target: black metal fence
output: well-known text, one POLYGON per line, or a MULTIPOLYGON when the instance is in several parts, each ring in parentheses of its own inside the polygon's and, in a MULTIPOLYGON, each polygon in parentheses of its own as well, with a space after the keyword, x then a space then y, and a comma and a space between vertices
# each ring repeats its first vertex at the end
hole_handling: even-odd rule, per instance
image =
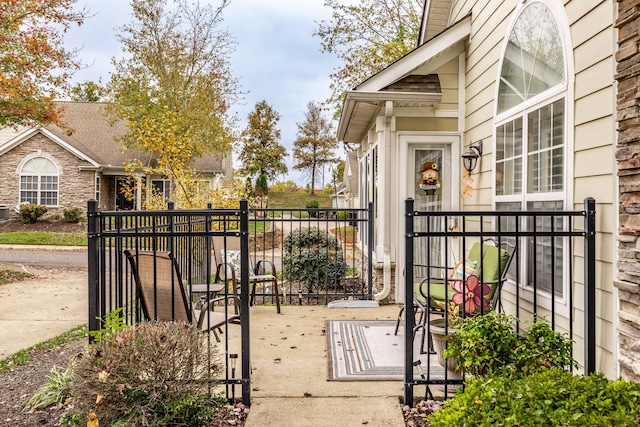
MULTIPOLYGON (((502 310, 520 319, 545 318, 554 329, 567 333, 572 340, 576 326, 582 323, 584 352, 584 358, 580 361, 586 373, 594 372, 596 348, 595 339, 595 269, 596 265, 595 246, 595 199, 586 198, 583 211, 555 211, 427 212, 415 211, 412 198, 405 201, 405 307, 415 307, 414 290, 417 283, 433 274, 436 267, 444 266, 443 271, 452 271, 456 259, 463 260, 474 243, 491 239, 499 246, 507 242, 513 249, 513 257, 506 273, 503 288, 498 287, 495 304, 496 310, 502 310), (574 318, 575 306, 574 294, 581 285, 584 289, 584 318, 574 318), (576 274, 582 268, 584 274, 576 274)), ((427 394, 431 393, 431 387, 440 387, 446 396, 454 389, 463 385, 462 376, 445 368, 443 375, 435 373, 435 354, 427 350, 423 356, 413 343, 422 339, 417 333, 429 334, 429 318, 432 314, 427 300, 423 310, 404 310, 405 349, 404 403, 413 404, 415 386, 425 386, 427 394), (423 320, 425 330, 414 329, 423 320), (425 315, 427 320, 419 319, 416 315, 425 315)), ((450 299, 446 292, 455 292, 445 285, 445 300, 450 299)), ((443 276, 445 283, 450 280, 443 276)))
MULTIPOLYGON (((371 243, 373 238, 370 223, 373 208, 357 210, 311 209, 249 209, 247 200, 242 200, 238 209, 173 210, 172 205, 165 211, 98 211, 95 200, 88 203, 88 246, 89 330, 99 330, 107 314, 120 308, 127 324, 133 325, 149 318, 161 318, 148 313, 159 313, 159 305, 163 303, 158 286, 162 272, 158 262, 153 262, 149 274, 154 284, 151 298, 144 298, 139 275, 133 266, 142 254, 157 259, 168 256, 178 278, 169 278, 171 319, 180 318, 175 301, 181 295, 174 292, 178 286, 185 291, 187 312, 196 313, 203 301, 214 294, 217 298, 217 310, 229 315, 237 299, 240 308, 239 326, 228 322, 221 325, 222 333, 208 334, 208 339, 219 338, 224 349, 225 377, 210 380, 224 385, 227 398, 235 397, 235 385, 241 386, 241 397, 244 404, 250 403, 250 362, 249 307, 253 304, 283 304, 323 304, 338 299, 372 299, 371 243), (145 299, 152 301, 153 308, 145 307, 145 299), (235 359, 241 363, 236 376, 235 359)), ((211 325, 212 317, 208 310, 204 325, 211 325)))

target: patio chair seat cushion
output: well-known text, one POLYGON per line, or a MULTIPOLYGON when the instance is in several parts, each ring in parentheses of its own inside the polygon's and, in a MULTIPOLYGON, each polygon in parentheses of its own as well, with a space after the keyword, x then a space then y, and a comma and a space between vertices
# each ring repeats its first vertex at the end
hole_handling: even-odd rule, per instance
MULTIPOLYGON (((427 283, 422 283, 423 290, 425 295, 429 294, 431 296, 430 303, 431 308, 436 309, 443 309, 438 306, 438 302, 443 302, 448 298, 449 302, 455 292, 450 286, 446 291, 447 284, 443 283, 432 283, 428 287, 427 283)), ((420 291, 421 282, 414 283, 414 297, 423 307, 426 306, 426 300, 420 291)))
MULTIPOLYGON (((501 275, 509 259, 509 254, 506 250, 490 245, 477 242, 472 245, 468 257, 464 262, 460 262, 455 266, 450 275, 451 278, 456 278, 462 275, 467 276, 473 274, 482 277, 482 281, 490 285, 490 293, 486 298, 491 301, 496 290, 501 275), (483 246, 483 252, 482 257, 480 251, 483 246), (475 271, 470 270, 475 266, 475 271)), ((430 300, 429 305, 431 309, 443 310, 437 303, 450 302, 453 296, 457 292, 449 285, 442 283, 437 283, 437 279, 435 284, 433 280, 427 289, 427 283, 422 284, 424 295, 430 295, 430 300), (448 285, 450 289, 445 289, 448 285)), ((426 306, 426 300, 422 295, 420 291, 420 281, 414 284, 414 297, 423 307, 426 306)))

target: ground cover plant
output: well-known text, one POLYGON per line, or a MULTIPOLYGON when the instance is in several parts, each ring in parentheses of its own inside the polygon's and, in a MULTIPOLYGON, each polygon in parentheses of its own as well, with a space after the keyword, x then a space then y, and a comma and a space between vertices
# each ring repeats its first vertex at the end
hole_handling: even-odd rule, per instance
POLYGON ((21 281, 30 278, 34 277, 33 274, 25 272, 17 271, 9 269, 0 269, 0 285, 12 283, 21 281))

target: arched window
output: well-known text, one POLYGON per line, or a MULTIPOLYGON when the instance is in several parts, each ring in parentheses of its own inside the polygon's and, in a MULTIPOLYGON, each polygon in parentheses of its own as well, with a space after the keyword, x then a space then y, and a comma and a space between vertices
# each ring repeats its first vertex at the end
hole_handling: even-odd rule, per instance
POLYGON ((23 166, 20 173, 20 203, 24 202, 50 206, 58 206, 58 167, 50 160, 43 157, 36 157, 27 161, 23 166))
MULTIPOLYGON (((569 67, 565 53, 567 48, 564 34, 568 34, 568 28, 559 26, 556 16, 564 12, 559 5, 555 16, 553 12, 553 0, 528 1, 518 12, 505 43, 498 82, 495 127, 495 204, 497 210, 565 210, 567 194, 567 130, 570 126, 567 110, 569 99, 569 67)), ((527 274, 532 275, 533 269, 548 268, 551 257, 562 260, 563 247, 538 240, 535 245, 530 245, 529 250, 535 251, 539 266, 529 266, 527 274)), ((559 296, 563 295, 562 263, 556 261, 557 271, 537 271, 538 285, 542 276, 547 278, 542 286, 559 296)))

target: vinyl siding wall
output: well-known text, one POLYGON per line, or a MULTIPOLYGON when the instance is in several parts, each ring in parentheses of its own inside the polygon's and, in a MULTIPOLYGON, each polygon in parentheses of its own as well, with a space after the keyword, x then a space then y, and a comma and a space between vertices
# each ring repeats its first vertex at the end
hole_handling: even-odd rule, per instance
MULTIPOLYGON (((573 0, 564 2, 573 51, 569 52, 574 65, 573 105, 568 107, 569 122, 574 127, 568 131, 567 151, 574 152, 567 155, 566 173, 573 177, 568 181, 567 195, 574 209, 581 209, 584 198, 590 196, 595 198, 597 203, 597 258, 598 307, 597 336, 598 343, 597 368, 611 378, 617 376, 615 327, 616 309, 617 305, 613 285, 616 244, 614 234, 616 229, 617 183, 615 174, 614 151, 615 129, 614 125, 615 91, 613 80, 615 61, 613 56, 615 35, 613 24, 616 12, 614 2, 595 0, 573 0)), ((494 125, 496 87, 503 46, 519 0, 487 1, 454 0, 449 25, 472 12, 472 28, 466 55, 464 148, 472 141, 484 140, 483 157, 479 165, 481 173, 474 175, 474 190, 472 198, 464 200, 464 208, 474 210, 491 209, 493 205, 494 125)), ((575 318, 582 318, 582 259, 576 259, 574 276, 576 283, 575 292, 576 309, 575 318)), ((575 333, 582 335, 581 326, 575 333)), ((581 253, 581 247, 576 249, 576 253, 581 253)))

